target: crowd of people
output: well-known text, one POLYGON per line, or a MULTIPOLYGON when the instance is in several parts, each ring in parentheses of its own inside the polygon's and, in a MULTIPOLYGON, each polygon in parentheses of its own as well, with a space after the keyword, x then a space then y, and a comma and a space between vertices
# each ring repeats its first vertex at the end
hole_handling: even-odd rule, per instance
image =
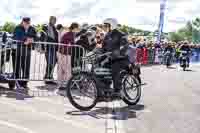
MULTIPOLYGON (((52 84, 53 82, 48 81, 48 79, 53 80, 53 75, 54 69, 56 64, 58 64, 58 80, 69 80, 72 73, 72 69, 75 65, 77 60, 75 53, 78 52, 70 46, 75 45, 80 45, 88 51, 90 51, 96 48, 103 48, 108 50, 118 49, 118 44, 119 38, 122 38, 126 35, 116 30, 119 25, 116 22, 115 25, 110 25, 110 20, 105 21, 102 25, 96 25, 90 26, 87 24, 80 25, 77 23, 73 23, 67 28, 60 24, 56 24, 57 20, 55 16, 50 16, 49 23, 42 26, 42 30, 38 34, 33 26, 31 26, 31 19, 25 17, 19 25, 15 29, 13 35, 13 39, 23 42, 23 45, 18 45, 17 49, 13 50, 12 55, 13 63, 13 67, 15 71, 15 78, 21 78, 22 74, 24 79, 30 77, 30 70, 26 68, 30 68, 31 54, 32 49, 28 47, 36 41, 41 42, 57 43, 63 45, 49 45, 41 47, 45 51, 46 65, 47 63, 46 71, 44 79, 47 79, 45 84, 52 84), (112 43, 112 47, 108 45, 112 43), (26 62, 21 61, 26 59, 26 62)), ((186 41, 177 43, 171 42, 163 42, 160 44, 152 42, 147 42, 144 38, 140 37, 136 37, 128 35, 127 42, 131 48, 135 50, 135 52, 129 52, 129 57, 132 62, 137 62, 143 64, 159 64, 163 63, 163 52, 167 47, 171 47, 173 52, 174 62, 178 61, 180 53, 179 50, 182 45, 188 45, 195 55, 195 59, 193 60, 200 61, 200 46, 196 45, 191 45, 186 41)), ((118 64, 115 65, 113 65, 113 71, 115 72, 112 77, 118 77, 116 76, 118 64)), ((25 88, 27 88, 27 81, 21 81, 19 84, 25 88)), ((117 82, 115 86, 120 86, 117 82)), ((60 89, 64 88, 61 85, 60 89)), ((5 38, 3 41, 5 42, 5 38)))
POLYGON ((187 45, 190 49, 192 53, 191 55, 191 59, 193 62, 197 62, 200 61, 200 45, 193 45, 191 44, 187 41, 182 41, 177 43, 173 42, 161 42, 160 44, 150 41, 151 42, 146 42, 145 39, 144 39, 140 37, 130 37, 129 42, 130 40, 130 44, 135 46, 137 49, 137 62, 138 62, 145 65, 152 64, 163 64, 164 62, 163 63, 165 49, 170 46, 172 50, 171 52, 173 53, 173 61, 175 62, 179 62, 180 53, 180 49, 183 45, 187 45))

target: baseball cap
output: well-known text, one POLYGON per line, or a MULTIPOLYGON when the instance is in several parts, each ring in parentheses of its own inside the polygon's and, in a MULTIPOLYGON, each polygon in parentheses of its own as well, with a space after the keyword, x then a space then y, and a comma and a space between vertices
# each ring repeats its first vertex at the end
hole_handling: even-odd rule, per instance
POLYGON ((28 17, 24 17, 22 20, 23 22, 30 23, 31 19, 28 17))

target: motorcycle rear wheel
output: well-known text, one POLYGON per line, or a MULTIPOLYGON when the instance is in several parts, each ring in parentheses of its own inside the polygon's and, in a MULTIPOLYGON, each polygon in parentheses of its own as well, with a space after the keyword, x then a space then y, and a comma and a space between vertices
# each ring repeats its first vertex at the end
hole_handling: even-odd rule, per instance
POLYGON ((122 98, 125 103, 129 105, 135 105, 140 101, 141 95, 141 83, 139 82, 142 82, 137 79, 139 78, 137 78, 133 75, 126 75, 124 79, 123 78, 122 86, 123 98, 122 98), (135 91, 136 91, 136 96, 132 97, 128 91, 128 90, 135 91), (127 85, 128 84, 131 86, 127 87, 127 85), (130 80, 131 78, 131 82, 130 80))

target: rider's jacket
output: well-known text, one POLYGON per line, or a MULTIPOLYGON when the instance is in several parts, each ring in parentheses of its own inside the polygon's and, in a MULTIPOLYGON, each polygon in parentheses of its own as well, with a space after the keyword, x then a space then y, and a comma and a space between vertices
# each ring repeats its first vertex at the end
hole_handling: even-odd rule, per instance
POLYGON ((119 48, 124 46, 124 48, 127 47, 128 49, 128 42, 126 36, 127 35, 121 32, 116 29, 115 30, 111 30, 113 31, 107 33, 104 39, 103 43, 103 47, 102 47, 104 51, 112 52, 112 59, 114 60, 120 58, 124 55, 123 50, 119 50, 121 49, 119 48))

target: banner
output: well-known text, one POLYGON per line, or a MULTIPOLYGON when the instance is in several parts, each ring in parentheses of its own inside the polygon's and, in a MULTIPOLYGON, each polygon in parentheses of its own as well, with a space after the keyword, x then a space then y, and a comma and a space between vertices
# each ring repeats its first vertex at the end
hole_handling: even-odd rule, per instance
POLYGON ((164 14, 166 6, 166 4, 167 0, 161 0, 160 7, 160 18, 159 22, 158 33, 157 42, 160 43, 162 34, 163 32, 164 18, 164 14))

